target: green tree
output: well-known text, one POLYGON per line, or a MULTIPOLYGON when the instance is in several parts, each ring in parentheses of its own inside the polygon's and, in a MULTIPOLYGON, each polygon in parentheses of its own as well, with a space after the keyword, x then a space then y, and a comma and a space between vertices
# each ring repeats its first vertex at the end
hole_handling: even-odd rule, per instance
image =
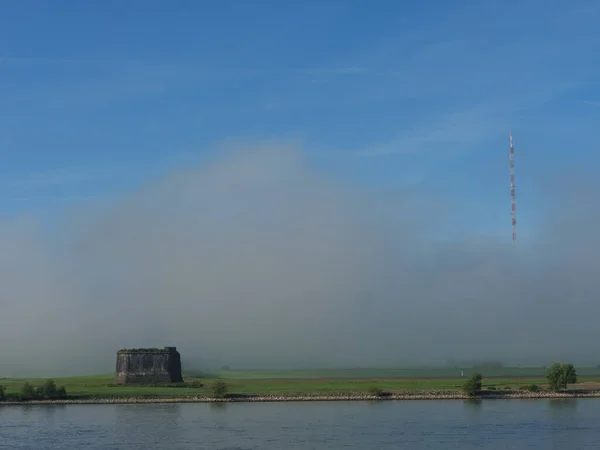
POLYGON ((547 377, 550 390, 557 392, 567 388, 568 384, 577 383, 577 375, 573 364, 568 363, 553 363, 547 370, 547 377))
POLYGON ((26 382, 22 387, 19 396, 20 400, 24 401, 33 400, 37 398, 37 395, 36 390, 34 386, 28 382, 26 382))
POLYGON ((40 393, 43 398, 47 399, 52 400, 60 398, 59 391, 54 380, 48 378, 40 388, 40 393))
POLYGON ((226 383, 225 382, 221 380, 222 381, 217 381, 213 384, 212 388, 213 396, 216 398, 224 398, 228 391, 228 387, 226 383))
POLYGON ((63 399, 67 397, 65 386, 57 387, 55 381, 51 379, 49 379, 44 382, 42 386, 38 387, 36 390, 41 398, 50 400, 63 399))
POLYGON ((5 387, 1 385, 0 386, 0 401, 2 401, 6 400, 6 394, 5 387))
POLYGON ((474 373, 465 383, 463 386, 463 392, 472 397, 481 391, 482 387, 482 375, 479 373, 474 373))
POLYGON ((39 387, 35 387, 35 394, 33 398, 33 399, 37 400, 41 400, 45 399, 44 391, 43 386, 37 386, 39 387))
POLYGON ((67 394, 66 388, 63 386, 61 386, 57 389, 56 394, 56 398, 59 399, 67 399, 68 395, 67 394))

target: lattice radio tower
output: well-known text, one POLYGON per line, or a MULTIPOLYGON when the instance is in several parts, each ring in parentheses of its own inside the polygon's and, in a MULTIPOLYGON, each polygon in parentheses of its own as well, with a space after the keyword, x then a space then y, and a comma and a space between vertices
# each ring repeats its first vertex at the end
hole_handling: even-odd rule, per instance
POLYGON ((511 131, 510 136, 509 158, 510 162, 510 184, 511 198, 511 202, 512 234, 512 239, 513 245, 516 241, 516 204, 515 187, 514 164, 514 151, 512 133, 511 131))

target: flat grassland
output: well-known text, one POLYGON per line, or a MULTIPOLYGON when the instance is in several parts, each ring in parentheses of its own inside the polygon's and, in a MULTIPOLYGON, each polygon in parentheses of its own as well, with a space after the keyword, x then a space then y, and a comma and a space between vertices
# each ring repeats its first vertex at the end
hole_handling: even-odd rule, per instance
MULTIPOLYGON (((523 386, 535 384, 543 388, 546 383, 544 368, 529 368, 465 369, 462 378, 458 369, 363 369, 260 371, 242 371, 234 370, 222 372, 202 373, 198 372, 187 374, 183 385, 127 386, 113 385, 113 374, 103 375, 53 378, 58 386, 65 386, 70 399, 86 399, 153 398, 157 399, 199 397, 212 397, 212 386, 217 381, 225 381, 229 394, 258 396, 265 395, 338 395, 366 393, 376 388, 384 392, 401 393, 425 393, 435 391, 458 392, 470 374, 477 371, 483 374, 483 390, 517 390, 523 386)), ((600 368, 577 368, 580 383, 570 386, 570 390, 600 390, 600 368)), ((45 379, 19 378, 0 378, 0 385, 5 386, 7 395, 17 394, 25 382, 40 386, 45 379)))

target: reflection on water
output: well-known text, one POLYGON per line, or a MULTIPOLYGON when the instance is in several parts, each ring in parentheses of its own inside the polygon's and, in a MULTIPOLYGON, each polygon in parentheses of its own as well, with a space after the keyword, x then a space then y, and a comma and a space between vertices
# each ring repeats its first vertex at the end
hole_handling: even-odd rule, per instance
POLYGON ((224 411, 225 409, 228 405, 226 402, 216 402, 212 403, 209 403, 209 408, 215 411, 224 411))
POLYGON ((411 449, 488 449, 557 448, 573 450, 596 448, 600 437, 600 399, 549 399, 545 400, 478 400, 272 403, 125 405, 68 405, 0 407, 0 447, 44 449, 59 448, 68 450, 91 449, 205 449, 210 450, 243 449, 277 450, 286 449, 339 449, 382 450, 404 448, 411 449))
POLYGON ((480 408, 483 404, 483 400, 481 399, 474 398, 472 399, 467 399, 463 400, 463 402, 467 407, 480 408))
POLYGON ((576 408, 578 403, 579 399, 575 398, 554 398, 552 399, 548 399, 548 406, 552 409, 571 409, 576 408))
POLYGON ((177 442, 185 436, 185 429, 180 426, 182 415, 182 404, 172 403, 152 405, 151 409, 147 408, 142 404, 119 405, 119 407, 113 408, 111 422, 115 424, 114 440, 127 448, 138 448, 134 445, 151 445, 158 440, 162 442, 177 442), (132 427, 136 427, 136 434, 131 431, 132 427))
POLYGON ((578 402, 579 399, 573 398, 558 398, 554 399, 549 399, 547 403, 548 413, 549 411, 549 417, 555 420, 570 419, 576 417, 578 402))

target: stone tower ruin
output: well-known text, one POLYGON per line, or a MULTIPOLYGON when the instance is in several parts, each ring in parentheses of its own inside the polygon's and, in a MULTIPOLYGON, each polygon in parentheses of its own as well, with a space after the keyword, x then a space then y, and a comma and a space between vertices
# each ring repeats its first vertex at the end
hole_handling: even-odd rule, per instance
POLYGON ((141 349, 122 349, 117 352, 116 371, 115 384, 146 384, 169 383, 179 383, 183 382, 180 353, 176 349, 176 347, 166 347, 163 349, 155 348, 141 349))

